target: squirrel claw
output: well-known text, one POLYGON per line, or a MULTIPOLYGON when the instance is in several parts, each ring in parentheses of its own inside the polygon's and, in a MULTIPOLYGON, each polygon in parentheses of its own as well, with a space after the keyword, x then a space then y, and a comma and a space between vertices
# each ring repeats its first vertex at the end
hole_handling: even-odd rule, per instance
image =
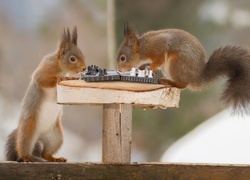
POLYGON ((22 158, 18 157, 16 161, 19 162, 35 162, 30 158, 22 158))
POLYGON ((66 162, 68 160, 65 158, 61 157, 59 158, 54 158, 54 161, 57 162, 66 162))
POLYGON ((62 157, 58 158, 56 158, 53 157, 47 161, 54 162, 66 162, 67 160, 67 159, 62 157))
POLYGON ((48 161, 51 162, 66 162, 67 160, 67 159, 63 157, 57 158, 56 158, 51 155, 47 155, 49 154, 45 155, 44 154, 43 158, 48 161))

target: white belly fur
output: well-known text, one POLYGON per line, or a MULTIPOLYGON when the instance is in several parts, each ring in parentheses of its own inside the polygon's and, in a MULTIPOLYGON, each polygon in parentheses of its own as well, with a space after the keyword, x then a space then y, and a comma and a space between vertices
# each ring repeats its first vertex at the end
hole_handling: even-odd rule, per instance
POLYGON ((38 128, 40 133, 45 133, 55 126, 56 121, 61 112, 62 108, 62 106, 57 104, 57 100, 56 87, 54 88, 44 88, 45 96, 42 103, 41 102, 40 109, 38 118, 38 128))

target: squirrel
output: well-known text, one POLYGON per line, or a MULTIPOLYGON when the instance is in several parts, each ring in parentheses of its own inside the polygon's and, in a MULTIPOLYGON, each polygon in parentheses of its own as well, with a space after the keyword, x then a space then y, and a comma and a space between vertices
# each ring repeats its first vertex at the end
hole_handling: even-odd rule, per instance
POLYGON ((86 69, 85 58, 82 52, 77 46, 77 27, 75 26, 71 34, 68 28, 64 29, 58 48, 55 52, 44 57, 32 75, 31 81, 23 99, 21 105, 18 127, 8 136, 5 149, 6 161, 31 162, 38 161, 61 162, 65 162, 68 160, 64 157, 56 158, 53 156, 60 148, 63 142, 63 133, 61 121, 62 109, 62 105, 57 104, 57 96, 56 87, 57 83, 60 79, 65 77, 67 73, 77 73, 86 69))
POLYGON ((150 64, 149 67, 155 74, 159 68, 165 78, 159 78, 159 83, 172 86, 182 89, 189 88, 192 90, 199 90, 210 85, 221 76, 224 77, 228 77, 227 85, 221 97, 222 102, 226 105, 233 108, 233 113, 249 113, 250 93, 250 51, 244 47, 227 45, 214 50, 206 63, 205 57, 205 51, 198 39, 186 31, 179 29, 166 29, 146 32, 139 37, 138 33, 136 31, 130 24, 126 23, 124 26, 124 39, 118 50, 117 59, 117 69, 122 72, 130 70, 133 66, 137 68, 142 67, 146 64, 150 64))

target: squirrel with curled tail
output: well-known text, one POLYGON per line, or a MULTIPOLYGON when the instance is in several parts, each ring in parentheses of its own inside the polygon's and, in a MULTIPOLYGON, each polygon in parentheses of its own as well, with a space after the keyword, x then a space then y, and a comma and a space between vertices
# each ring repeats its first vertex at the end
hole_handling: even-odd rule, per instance
POLYGON ((124 40, 118 51, 117 62, 118 70, 123 72, 130 70, 133 66, 138 68, 146 64, 150 64, 149 68, 155 72, 159 69, 161 70, 165 78, 160 78, 160 83, 177 87, 183 89, 187 87, 197 91, 211 84, 221 76, 225 76, 228 77, 227 86, 220 99, 228 106, 232 106, 235 113, 246 113, 250 112, 250 51, 247 49, 240 46, 227 46, 216 49, 206 62, 204 49, 198 40, 192 35, 184 30, 176 29, 166 29, 154 31, 150 31, 145 33, 139 37, 135 29, 128 23, 124 25, 124 40))
POLYGON ((65 77, 67 73, 77 73, 86 69, 85 60, 84 56, 80 49, 77 46, 77 29, 75 26, 71 34, 69 29, 64 29, 59 46, 57 51, 44 57, 44 58, 33 73, 30 84, 22 101, 18 126, 9 136, 5 147, 6 160, 11 161, 31 162, 36 161, 66 162, 67 158, 56 158, 53 156, 60 148, 63 142, 63 134, 61 122, 62 106, 57 104, 56 85, 59 79, 65 77))

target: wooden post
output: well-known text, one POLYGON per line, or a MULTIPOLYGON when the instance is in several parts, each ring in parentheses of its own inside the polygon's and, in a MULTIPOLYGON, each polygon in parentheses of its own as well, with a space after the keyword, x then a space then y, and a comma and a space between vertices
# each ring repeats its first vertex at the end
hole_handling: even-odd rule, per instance
POLYGON ((116 68, 115 64, 116 65, 115 61, 116 57, 115 58, 116 51, 115 53, 116 46, 115 29, 115 0, 107 0, 107 38, 108 44, 107 42, 108 54, 108 68, 110 69, 114 69, 116 68))
POLYGON ((104 104, 103 107, 103 128, 102 161, 104 163, 130 163, 131 159, 131 152, 132 130, 132 105, 128 104, 104 104))

